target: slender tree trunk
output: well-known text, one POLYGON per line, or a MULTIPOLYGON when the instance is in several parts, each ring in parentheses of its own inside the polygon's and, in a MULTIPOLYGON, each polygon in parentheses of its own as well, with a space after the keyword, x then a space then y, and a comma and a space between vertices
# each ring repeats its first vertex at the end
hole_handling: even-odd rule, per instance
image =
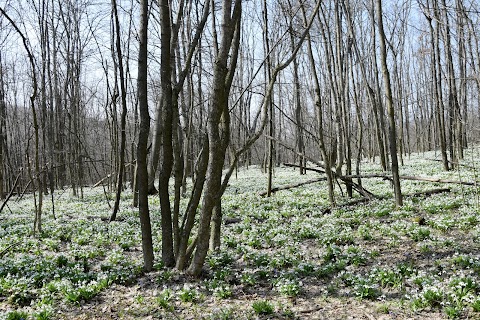
MULTIPOLYGON (((352 78, 353 102, 355 106, 355 110, 357 123, 357 145, 356 164, 355 171, 357 175, 360 175, 360 167, 362 156, 362 152, 364 129, 364 125, 362 113, 359 100, 355 78, 356 78, 353 72, 353 59, 351 59, 350 73, 352 78)), ((358 177, 357 184, 361 186, 362 185, 361 178, 358 177)))
MULTIPOLYGON (((296 140, 296 149, 298 153, 302 155, 305 154, 305 144, 303 134, 302 108, 300 95, 301 95, 300 89, 300 85, 298 59, 294 57, 293 64, 293 74, 294 86, 295 116, 296 126, 295 130, 296 140)), ((299 156, 299 171, 301 175, 306 174, 305 165, 305 160, 303 156, 299 156)), ((293 30, 292 29, 290 34, 291 42, 291 46, 292 52, 294 49, 293 30)))
MULTIPOLYGON (((54 109, 55 103, 55 96, 54 81, 52 75, 52 46, 51 42, 55 36, 56 30, 53 26, 56 24, 52 23, 50 32, 47 32, 47 36, 48 40, 46 44, 46 49, 47 63, 46 67, 48 80, 49 100, 48 112, 46 109, 47 117, 46 131, 48 148, 48 163, 46 166, 48 181, 48 187, 50 188, 50 192, 52 207, 52 215, 55 220, 55 200, 54 193, 56 184, 55 179, 55 173, 57 165, 54 152, 55 148, 55 113, 54 109), (52 36, 49 35, 51 31, 52 36)), ((50 10, 54 11, 54 1, 52 1, 50 10)))
POLYGON ((4 188, 5 184, 4 167, 4 157, 5 147, 4 149, 5 144, 7 131, 6 130, 6 105, 5 101, 4 78, 3 76, 4 72, 2 54, 0 52, 0 199, 5 199, 5 195, 4 188))
MULTIPOLYGON (((361 73, 362 80, 366 86, 367 96, 373 111, 373 115, 375 132, 376 140, 381 164, 383 171, 387 170, 387 164, 384 139, 383 138, 383 133, 378 107, 377 100, 375 96, 375 93, 368 81, 367 76, 366 68, 364 63, 360 62, 359 65, 361 73)), ((352 45, 356 56, 359 61, 363 61, 365 59, 360 54, 360 50, 359 50, 356 36, 350 11, 343 0, 342 2, 344 10, 347 16, 346 20, 350 35, 352 38, 352 45)), ((370 139, 368 144, 372 143, 370 139)), ((373 152, 373 146, 371 149, 373 152)), ((372 151, 372 155, 374 154, 372 151)))
POLYGON ((456 26, 457 30, 458 46, 458 57, 459 79, 458 106, 457 133, 459 140, 457 146, 458 154, 460 159, 464 159, 464 150, 467 146, 466 125, 468 123, 467 100, 467 64, 465 30, 465 11, 462 0, 456 0, 457 22, 456 26))
POLYGON ((152 271, 154 258, 152 236, 148 200, 148 182, 147 159, 147 145, 150 128, 150 117, 148 109, 147 82, 147 50, 148 10, 148 0, 140 0, 141 10, 139 35, 140 41, 139 46, 138 69, 138 95, 140 119, 140 124, 137 151, 138 180, 139 196, 139 212, 142 235, 142 246, 144 262, 144 267, 145 271, 152 271))
POLYGON ((160 5, 161 37, 161 87, 164 110, 163 115, 163 124, 162 139, 163 137, 161 167, 159 183, 159 193, 161 214, 162 218, 161 222, 162 228, 162 260, 166 267, 170 267, 175 265, 175 261, 173 243, 173 236, 172 213, 169 192, 169 181, 172 171, 174 158, 173 155, 173 131, 174 109, 171 78, 172 76, 171 42, 172 30, 171 22, 170 5, 168 0, 161 0, 160 5))
POLYGON ((242 4, 242 0, 235 0, 232 11, 232 0, 223 0, 223 19, 221 29, 221 43, 218 49, 214 66, 214 76, 212 92, 212 101, 209 110, 207 129, 209 144, 209 154, 203 202, 198 229, 196 250, 189 268, 188 272, 196 276, 200 274, 208 251, 211 234, 210 228, 212 213, 222 194, 222 171, 225 159, 226 150, 229 144, 230 130, 230 118, 228 106, 228 99, 236 67, 240 42, 242 4))
MULTIPOLYGON (((307 40, 307 50, 310 66, 312 73, 314 83, 315 97, 315 110, 317 119, 318 131, 318 140, 320 152, 324 162, 327 181, 329 201, 332 206, 335 206, 334 185, 335 182, 331 168, 330 158, 329 158, 327 149, 325 144, 325 140, 323 131, 324 129, 322 101, 321 93, 320 84, 319 80, 312 48, 312 44, 309 34, 307 40)), ((302 5, 302 11, 304 23, 307 23, 307 19, 304 7, 302 5)))
POLYGON ((120 129, 121 133, 119 156, 120 157, 118 170, 117 181, 116 197, 112 214, 109 221, 115 221, 119 208, 121 194, 123 187, 123 180, 125 168, 126 131, 127 104, 126 97, 127 97, 125 76, 123 64, 123 58, 121 46, 120 24, 117 9, 117 4, 116 0, 112 0, 112 4, 114 13, 115 20, 116 42, 116 49, 118 61, 119 75, 120 79, 121 101, 122 108, 120 129))
POLYGON ((159 192, 155 187, 155 179, 158 166, 160 158, 160 151, 162 147, 162 111, 164 107, 164 101, 161 96, 157 104, 155 114, 153 135, 151 153, 150 160, 148 164, 149 184, 149 194, 153 195, 159 192))
MULTIPOLYGON (((447 153, 446 135, 445 133, 443 104, 442 99, 441 88, 438 87, 441 85, 441 79, 437 78, 439 61, 437 61, 439 58, 438 53, 439 51, 437 47, 438 45, 438 26, 436 31, 434 29, 432 23, 433 18, 430 14, 424 11, 424 14, 427 20, 429 25, 430 35, 430 43, 432 50, 431 57, 431 61, 432 87, 433 98, 435 105, 435 114, 438 137, 440 144, 440 150, 442 157, 442 161, 444 170, 449 171, 449 163, 447 153)), ((429 6, 429 2, 427 0, 427 7, 429 6)), ((430 10, 425 8, 424 8, 424 10, 430 10)))
MULTIPOLYGON (((265 72, 266 81, 265 82, 267 85, 271 79, 271 67, 272 65, 270 53, 269 28, 268 27, 268 10, 267 1, 265 0, 263 2, 264 43, 264 53, 266 57, 265 72)), ((267 178, 267 197, 271 197, 271 192, 273 185, 273 173, 275 147, 274 142, 271 138, 266 140, 267 148, 266 158, 267 178)), ((269 135, 273 137, 275 134, 275 113, 273 101, 273 93, 267 102, 269 109, 269 135)))
POLYGON ((22 39, 23 46, 27 52, 31 69, 33 84, 32 93, 30 96, 30 105, 32 114, 33 122, 35 145, 35 156, 34 160, 35 166, 35 179, 32 179, 33 183, 35 213, 33 233, 42 233, 42 205, 43 191, 41 185, 39 155, 39 129, 38 124, 37 111, 35 102, 36 102, 38 86, 35 63, 34 57, 28 44, 28 40, 7 13, 0 7, 0 12, 9 22, 13 26, 15 30, 22 39), (35 184, 38 183, 38 206, 36 200, 36 191, 35 184))
MULTIPOLYGON (((461 116, 455 79, 455 72, 453 63, 451 39, 450 25, 447 10, 443 9, 444 13, 444 34, 445 50, 444 48, 447 68, 447 81, 449 88, 448 98, 449 128, 449 145, 451 162, 456 164, 463 153, 461 138, 461 132, 458 132, 458 122, 461 116)), ((442 0, 442 7, 447 8, 445 0, 442 0)))
POLYGON ((58 66, 59 66, 58 59, 58 47, 57 32, 55 31, 52 36, 53 70, 54 101, 55 109, 55 142, 54 151, 56 155, 55 160, 57 165, 56 174, 58 181, 58 187, 63 188, 66 183, 66 179, 65 134, 65 127, 64 106, 61 95, 58 66))
POLYGON ((182 270, 186 268, 189 257, 188 254, 189 237, 195 222, 196 211, 200 202, 203 189, 206 178, 206 174, 208 163, 208 152, 209 148, 208 141, 208 137, 203 137, 204 144, 200 153, 195 176, 192 193, 190 197, 180 229, 180 237, 178 245, 178 249, 176 249, 176 269, 182 270))
POLYGON ((387 104, 387 108, 389 124, 389 141, 392 165, 391 165, 395 196, 396 206, 402 206, 403 204, 398 167, 396 132, 395 114, 394 109, 392 93, 391 89, 390 76, 387 63, 386 39, 383 24, 382 4, 381 0, 376 0, 377 21, 378 23, 381 59, 381 63, 385 89, 387 104))

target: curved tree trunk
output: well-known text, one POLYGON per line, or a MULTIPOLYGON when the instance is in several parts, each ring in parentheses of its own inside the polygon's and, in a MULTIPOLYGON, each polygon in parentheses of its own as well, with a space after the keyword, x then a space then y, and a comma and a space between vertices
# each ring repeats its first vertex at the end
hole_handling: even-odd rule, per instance
MULTIPOLYGON (((121 103, 122 107, 120 128, 121 132, 120 148, 119 153, 119 162, 117 178, 117 182, 116 197, 112 214, 109 221, 115 221, 119 208, 121 194, 123 187, 123 180, 125 168, 125 159, 126 137, 126 127, 127 105, 126 99, 127 95, 125 81, 125 74, 123 66, 123 58, 121 46, 120 24, 119 20, 116 0, 112 0, 112 4, 114 13, 116 37, 116 48, 117 54, 121 93, 121 103)), ((82 159, 81 154, 78 158, 82 159)))
MULTIPOLYGON (((228 0, 223 0, 223 14, 221 42, 214 64, 214 78, 212 92, 212 102, 209 109, 209 116, 207 126, 208 142, 208 162, 203 202, 198 229, 196 250, 189 268, 188 272, 196 276, 200 274, 208 251, 211 234, 210 228, 213 209, 218 205, 222 192, 222 171, 225 159, 226 150, 229 144, 230 130, 230 118, 228 104, 229 94, 236 66, 240 41, 242 4, 242 0, 235 0, 232 13, 232 2, 228 0)), ((216 210, 216 214, 222 213, 216 210)), ((218 220, 222 218, 214 217, 218 220)))

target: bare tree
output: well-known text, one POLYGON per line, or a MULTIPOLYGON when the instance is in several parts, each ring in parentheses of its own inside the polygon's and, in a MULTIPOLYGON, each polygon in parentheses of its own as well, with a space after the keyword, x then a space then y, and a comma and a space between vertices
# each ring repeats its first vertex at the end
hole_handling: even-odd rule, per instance
POLYGON ((140 12, 139 46, 138 69, 138 95, 140 118, 140 122, 137 152, 137 157, 139 200, 139 212, 142 235, 142 244, 144 263, 144 269, 148 271, 152 270, 154 258, 152 236, 148 200, 148 182, 147 159, 147 149, 148 137, 150 129, 150 118, 148 108, 147 85, 147 76, 148 72, 147 65, 148 18, 149 12, 148 0, 142 0, 140 12))
POLYGON ((121 104, 122 107, 120 127, 121 135, 119 155, 120 160, 119 162, 117 180, 116 196, 113 211, 110 218, 110 221, 115 221, 119 208, 121 193, 123 186, 123 181, 125 168, 126 136, 126 127, 127 105, 127 98, 126 83, 121 42, 121 32, 118 14, 118 6, 116 0, 112 0, 112 6, 114 14, 115 28, 114 28, 116 36, 115 38, 117 58, 118 60, 118 69, 120 80, 121 104))
POLYGON ((397 154, 397 144, 396 129, 395 114, 390 79, 390 75, 387 64, 386 38, 383 26, 382 4, 381 0, 376 0, 376 14, 378 26, 381 58, 382 74, 383 74, 386 98, 387 102, 387 108, 389 124, 389 139, 391 162, 395 198, 396 206, 403 206, 403 199, 401 190, 397 154))
MULTIPOLYGON (((266 57, 266 62, 264 66, 265 74, 265 87, 271 81, 272 75, 272 64, 270 52, 271 48, 270 47, 269 31, 268 10, 267 1, 265 0, 263 2, 263 15, 264 33, 263 35, 264 53, 266 57)), ((273 178, 275 145, 275 141, 272 139, 266 139, 267 148, 266 153, 266 159, 265 166, 267 169, 267 197, 270 197, 273 183, 273 178)), ((275 112, 273 99, 273 95, 267 100, 269 119, 268 129, 269 131, 269 135, 273 137, 275 134, 275 112)))
MULTIPOLYGON (((440 144, 440 150, 442 157, 443 166, 445 170, 449 170, 449 163, 447 153, 447 149, 445 127, 444 110, 442 98, 441 80, 438 73, 442 71, 437 68, 441 67, 439 54, 440 50, 439 45, 439 27, 437 22, 437 26, 434 30, 433 21, 437 21, 436 14, 430 12, 430 2, 427 0, 426 5, 422 6, 423 13, 428 22, 430 34, 431 58, 431 63, 432 87, 433 97, 435 105, 435 114, 438 137, 440 144)), ((434 9, 436 13, 438 11, 434 9)))
MULTIPOLYGON (((325 167, 325 172, 327 177, 328 193, 330 203, 334 206, 335 205, 334 186, 335 182, 331 166, 330 159, 325 142, 323 129, 324 125, 323 116, 322 99, 319 78, 315 61, 312 48, 312 42, 309 34, 307 40, 307 51, 314 83, 315 101, 315 106, 316 114, 318 125, 318 142, 320 151, 325 167)), ((307 20, 305 9, 302 5, 302 11, 305 24, 307 20)))
POLYGON ((355 55, 359 63, 361 74, 360 72, 362 81, 366 87, 367 95, 369 101, 372 108, 374 121, 375 133, 376 140, 381 164, 383 170, 387 170, 387 162, 385 154, 385 145, 383 137, 383 131, 381 123, 381 117, 380 113, 378 109, 378 105, 373 86, 369 81, 367 76, 366 65, 361 61, 364 61, 364 57, 361 55, 356 34, 353 25, 353 20, 350 12, 348 7, 344 1, 342 1, 343 6, 346 16, 346 20, 350 36, 352 40, 352 44, 355 55))
POLYGON ((210 226, 213 209, 220 199, 222 192, 222 171, 230 136, 230 117, 228 105, 228 98, 236 68, 240 41, 240 26, 242 14, 242 0, 237 0, 233 3, 229 0, 223 0, 222 5, 222 23, 219 43, 215 45, 218 49, 215 53, 214 75, 212 93, 212 102, 209 109, 209 115, 207 127, 208 137, 208 162, 201 214, 198 229, 196 250, 189 268, 189 272, 194 275, 199 275, 203 265, 209 247, 210 235, 210 226))
POLYGON ((0 52, 0 199, 5 199, 5 194, 4 187, 6 184, 4 172, 5 163, 5 159, 4 154, 6 150, 5 145, 6 147, 6 107, 5 96, 4 69, 2 55, 0 52))
POLYGON ((27 53, 32 74, 32 79, 33 83, 32 88, 32 92, 30 96, 30 105, 33 119, 34 137, 34 145, 35 151, 34 162, 35 178, 32 182, 34 186, 34 191, 38 190, 38 204, 34 192, 35 215, 33 233, 41 233, 42 229, 42 207, 43 191, 41 185, 40 173, 39 146, 39 130, 36 105, 37 92, 38 88, 35 60, 30 47, 28 40, 8 14, 0 6, 0 12, 10 23, 21 38, 23 46, 27 53), (38 189, 36 189, 37 185, 38 189))

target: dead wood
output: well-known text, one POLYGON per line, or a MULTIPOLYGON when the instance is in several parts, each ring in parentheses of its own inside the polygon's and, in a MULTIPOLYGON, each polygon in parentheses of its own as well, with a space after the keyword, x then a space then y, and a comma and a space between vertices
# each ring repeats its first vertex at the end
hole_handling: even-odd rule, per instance
MULTIPOLYGON (((428 182, 450 184, 457 184, 469 186, 473 186, 480 185, 480 182, 474 181, 474 182, 455 180, 444 179, 433 177, 409 176, 405 176, 403 175, 399 177, 402 180, 423 181, 428 182)), ((379 178, 387 180, 392 180, 392 176, 387 174, 376 174, 372 174, 350 175, 338 176, 340 175, 335 174, 335 176, 345 182, 344 179, 354 179, 361 178, 359 179, 379 178)), ((318 172, 320 173, 324 173, 324 171, 314 168, 310 168, 306 167, 303 169, 310 171, 318 172)), ((295 164, 285 163, 284 165, 288 167, 301 167, 295 164)), ((310 159, 309 160, 320 166, 321 164, 310 159)), ((450 190, 446 191, 441 192, 449 192, 450 190)))
POLYGON ((92 188, 94 188, 102 184, 105 180, 109 179, 109 178, 113 175, 109 174, 103 178, 93 185, 92 188))
MULTIPOLYGON (((339 175, 332 169, 332 173, 335 179, 340 179, 345 185, 351 185, 358 193, 364 197, 369 198, 377 198, 379 197, 364 188, 364 187, 357 183, 353 182, 351 176, 345 176, 339 175)), ((324 165, 318 161, 312 158, 305 155, 299 153, 289 146, 273 138, 265 136, 270 139, 274 139, 278 143, 288 149, 304 157, 318 166, 324 169, 324 165)), ((322 170, 314 168, 304 168, 305 170, 316 171, 314 172, 325 173, 322 170)), ((300 167, 299 165, 293 164, 289 164, 288 167, 300 167)))
MULTIPOLYGON (((406 180, 421 181, 437 183, 452 184, 457 184, 471 186, 475 186, 479 184, 479 182, 473 182, 454 180, 444 179, 433 177, 410 176, 400 176, 400 180, 406 180)), ((373 178, 392 179, 392 175, 380 174, 367 174, 363 175, 348 175, 343 177, 347 178, 351 178, 349 179, 358 178, 364 179, 373 178)))
MULTIPOLYGON (((295 184, 285 185, 286 186, 276 187, 271 189, 271 193, 278 192, 276 191, 286 190, 298 187, 305 185, 314 183, 327 180, 325 179, 327 178, 320 178, 312 180, 311 180, 295 184)), ((267 193, 266 191, 263 191, 259 193, 260 196, 264 196, 268 194, 267 193)))
MULTIPOLYGON (((448 160, 446 161, 454 167, 456 167, 461 166, 469 169, 476 170, 477 168, 473 166, 465 164, 459 163, 460 162, 455 162, 448 160)), ((443 162, 443 160, 437 159, 426 159, 428 160, 438 162, 443 162)))
POLYGON ((432 195, 442 193, 446 193, 451 192, 451 189, 449 188, 436 188, 438 189, 434 189, 422 192, 417 192, 410 195, 406 195, 406 196, 417 197, 423 196, 428 197, 432 195))
POLYGON ((242 221, 240 218, 226 218, 225 217, 224 222, 225 225, 234 224, 238 223, 242 221))
MULTIPOLYGON (((350 184, 359 194, 368 199, 379 198, 358 184, 352 181, 352 179, 359 178, 363 179, 374 178, 381 178, 387 180, 392 180, 392 175, 382 174, 347 175, 343 176, 338 174, 334 171, 332 171, 335 178, 339 179, 344 183, 348 185, 350 184)), ((407 176, 398 177, 402 180, 423 181, 428 182, 448 184, 456 184, 470 186, 478 186, 480 182, 474 181, 475 182, 444 179, 433 177, 407 176)), ((266 135, 265 136, 269 139, 276 141, 280 145, 297 154, 304 157, 319 167, 324 168, 324 165, 318 161, 306 155, 299 153, 293 148, 273 137, 266 135)), ((450 189, 446 188, 444 189, 437 189, 413 194, 413 196, 429 196, 433 194, 446 192, 450 192, 450 189)), ((314 171, 314 172, 325 173, 321 170, 316 168, 310 168, 304 167, 305 170, 314 171)), ((301 167, 298 165, 289 163, 284 166, 293 167, 301 167)))
POLYGON ((5 200, 2 204, 0 208, 0 214, 4 208, 7 204, 7 203, 14 193, 14 191, 17 185, 21 174, 18 174, 15 180, 14 184, 5 200))
POLYGON ((284 166, 288 167, 292 167, 299 168, 301 167, 303 170, 316 172, 319 173, 325 173, 325 171, 317 168, 313 168, 302 166, 300 166, 296 164, 287 163, 283 163, 284 166))
POLYGON ((0 259, 3 258, 4 255, 12 248, 16 246, 22 242, 20 241, 16 241, 18 242, 15 242, 11 244, 1 251, 0 252, 0 259))
POLYGON ((369 202, 372 199, 368 198, 360 198, 348 202, 341 205, 337 206, 337 208, 340 207, 349 207, 354 206, 358 204, 369 202))
POLYGON ((474 186, 478 185, 478 182, 470 182, 454 180, 443 179, 432 177, 433 178, 427 177, 406 176, 400 176, 400 179, 407 180, 423 181, 430 182, 440 183, 449 184, 457 184, 470 186, 474 186))

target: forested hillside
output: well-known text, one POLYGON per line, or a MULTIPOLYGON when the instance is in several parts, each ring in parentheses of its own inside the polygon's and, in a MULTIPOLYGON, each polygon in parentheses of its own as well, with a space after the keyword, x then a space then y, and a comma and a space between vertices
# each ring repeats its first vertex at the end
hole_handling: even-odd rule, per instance
MULTIPOLYGON (((316 281, 324 277, 317 274, 331 260, 333 271, 312 290, 330 295, 331 280, 348 273, 353 262, 353 276, 335 290, 337 298, 352 296, 344 286, 365 287, 361 298, 383 298, 385 286, 391 286, 393 298, 417 303, 415 308, 454 317, 470 315, 478 309, 478 261, 468 256, 478 250, 476 162, 480 120, 479 31, 480 2, 463 0, 343 1, 299 0, 113 0, 109 1, 69 0, 0 0, 0 200, 1 244, 0 311, 34 304, 32 316, 47 289, 53 310, 66 301, 73 304, 92 299, 114 284, 131 285, 152 271, 175 275, 182 284, 195 280, 238 286, 237 276, 217 278, 218 264, 239 272, 251 262, 245 252, 230 253, 247 245, 257 250, 265 246, 245 240, 242 233, 270 221, 254 241, 267 240, 268 228, 285 228, 299 219, 313 226, 315 243, 297 252, 306 258, 318 248, 322 259, 312 263, 316 281), (390 257, 397 263, 376 271, 397 274, 398 262, 413 263, 394 285, 376 282, 379 276, 365 260, 357 265, 348 258, 363 250, 377 251, 380 257, 389 249, 384 237, 404 231, 408 233, 393 236, 394 247, 410 236, 420 247, 407 242, 414 252, 433 252, 448 260, 448 276, 431 280, 433 298, 421 298, 428 284, 414 287, 408 277, 431 271, 430 261, 417 263, 412 252, 403 260, 397 255, 390 257), (355 236, 344 244, 325 240, 329 226, 340 233, 345 218, 393 227, 404 222, 400 229, 372 237, 365 248, 357 248, 355 236), (316 190, 311 200, 278 217, 286 205, 279 195, 292 195, 288 201, 297 201, 298 190, 316 190), (93 256, 76 255, 73 241, 85 233, 81 246, 98 241, 93 256), (453 217, 453 225, 444 228, 422 213, 453 217), (451 249, 434 250, 452 228, 451 249), (461 298, 452 298, 446 288, 462 286, 461 298), (456 285, 457 267, 473 269, 473 275, 462 274, 456 285), (446 199, 442 205, 429 207, 429 199, 446 199), (46 262, 32 269, 38 256, 45 254, 46 262), (243 174, 249 175, 249 185, 237 185, 243 174), (16 299, 17 282, 27 297, 16 299), (273 210, 258 218, 264 203, 273 210), (457 226, 464 217, 471 222, 465 228, 457 226), (121 255, 131 251, 132 265, 121 255), (281 182, 284 172, 288 172, 288 181, 281 182), (467 290, 462 287, 471 275, 467 290), (69 284, 56 285, 62 278, 69 284), (129 232, 121 228, 127 222, 129 232), (78 270, 79 278, 70 278, 78 270)), ((298 295, 308 300, 310 289, 301 288, 302 277, 296 262, 289 263, 286 271, 252 283, 253 292, 268 283, 274 289, 283 281, 298 295)), ((164 310, 176 317, 175 293, 170 297, 154 294, 164 310)), ((198 301, 209 301, 216 285, 198 288, 198 301)), ((281 236, 295 248, 297 234, 288 232, 281 236)), ((239 296, 231 288, 226 298, 239 296)), ((284 312, 272 305, 277 317, 284 312)), ((369 223, 361 230, 374 232, 369 223)), ((406 305, 397 306, 405 316, 406 305)), ((357 233, 357 224, 348 230, 357 233)))

